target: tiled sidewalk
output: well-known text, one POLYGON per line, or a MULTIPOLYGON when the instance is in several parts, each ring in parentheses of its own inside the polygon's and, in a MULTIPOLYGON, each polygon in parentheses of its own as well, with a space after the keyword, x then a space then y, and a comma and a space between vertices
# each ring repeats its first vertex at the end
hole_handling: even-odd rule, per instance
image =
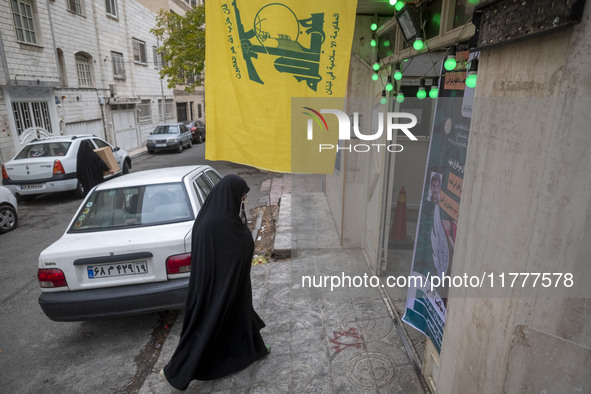
MULTIPOLYGON (((186 392, 195 393, 297 393, 308 392, 333 393, 425 393, 421 381, 410 362, 380 290, 370 286, 330 289, 330 279, 327 286, 309 287, 307 277, 317 282, 325 277, 360 276, 372 276, 359 249, 340 249, 336 231, 323 193, 305 192, 282 197, 279 215, 285 214, 289 200, 290 218, 287 222, 294 237, 297 252, 291 259, 252 267, 253 302, 256 310, 268 326, 261 332, 267 344, 273 346, 270 355, 238 373, 212 382, 193 381, 186 392)), ((144 383, 140 393, 177 393, 157 374, 169 359, 177 344, 180 331, 180 317, 165 344, 153 372, 144 383)))

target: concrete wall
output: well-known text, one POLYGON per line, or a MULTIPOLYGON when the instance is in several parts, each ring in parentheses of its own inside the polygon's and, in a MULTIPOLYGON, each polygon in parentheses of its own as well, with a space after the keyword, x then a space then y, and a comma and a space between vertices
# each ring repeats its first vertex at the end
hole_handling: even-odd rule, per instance
MULTIPOLYGON (((591 8, 587 3, 583 23, 565 31, 482 51, 479 66, 479 73, 467 160, 453 269, 453 276, 468 272, 572 272, 576 281, 587 287, 590 282, 589 259, 591 252, 591 161, 588 154, 591 149, 591 43, 591 8)), ((452 288, 441 356, 441 366, 437 384, 439 393, 587 392, 591 392, 591 303, 588 295, 573 299, 519 298, 519 288, 507 292, 516 298, 490 299, 471 299, 463 297, 461 291, 452 288)))

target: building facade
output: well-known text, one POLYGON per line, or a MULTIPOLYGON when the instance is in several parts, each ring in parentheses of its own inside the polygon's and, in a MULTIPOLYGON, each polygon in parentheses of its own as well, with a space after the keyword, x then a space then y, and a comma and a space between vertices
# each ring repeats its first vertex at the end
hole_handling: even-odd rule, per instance
MULTIPOLYGON (((478 74, 470 127, 452 269, 448 274, 460 276, 467 272, 502 274, 508 272, 571 274, 582 284, 591 279, 588 261, 591 230, 591 197, 586 186, 591 182, 589 153, 591 141, 586 125, 591 122, 589 73, 591 60, 587 44, 591 38, 591 8, 578 1, 574 7, 581 21, 550 32, 510 41, 509 33, 494 38, 505 42, 479 50, 478 74)), ((395 101, 396 92, 415 97, 421 80, 441 77, 442 64, 452 46, 467 45, 476 32, 472 19, 475 6, 469 1, 406 2, 420 11, 425 49, 415 50, 405 39, 394 13, 358 15, 351 59, 347 112, 360 112, 362 119, 371 119, 381 111, 406 111, 424 114, 428 124, 427 131, 419 130, 416 143, 397 137, 405 151, 398 153, 356 151, 343 144, 334 174, 324 177, 325 192, 343 247, 360 248, 375 275, 409 275, 414 251, 392 248, 391 235, 397 201, 403 186, 406 192, 407 232, 414 239, 427 171, 431 125, 436 120, 435 101, 428 98, 414 109, 395 101), (385 81, 394 75, 397 64, 402 65, 404 76, 391 93, 385 93, 385 81), (372 82, 375 61, 380 65, 378 82, 372 82), (379 39, 377 48, 370 45, 371 37, 379 39), (374 21, 380 27, 373 33, 369 27, 374 21), (380 101, 384 94, 388 99, 385 105, 380 101)), ((542 294, 522 296, 521 289, 508 289, 494 297, 470 297, 458 288, 451 288, 440 353, 428 339, 423 344, 415 330, 405 325, 420 367, 434 393, 567 392, 587 391, 591 385, 591 338, 589 294, 566 298, 566 288, 548 298, 542 294)), ((543 13, 525 9, 512 13, 515 31, 545 29, 564 20, 556 16, 550 24, 539 23, 543 13)), ((399 289, 388 294, 399 316, 403 315, 407 292, 399 289)), ((489 1, 481 5, 498 8, 491 15, 515 4, 527 8, 529 2, 489 1)), ((389 144, 385 137, 376 143, 389 144)))
MULTIPOLYGON (((4 1, 8 11, 0 15, 0 162, 8 161, 27 142, 35 138, 52 135, 93 134, 104 138, 113 145, 129 150, 143 146, 148 135, 159 122, 198 119, 199 111, 203 106, 202 95, 183 97, 179 103, 175 103, 175 90, 167 87, 167 81, 160 79, 161 56, 155 53, 159 43, 149 29, 155 26, 156 11, 135 0, 110 0, 100 1, 78 0, 49 1, 38 0, 4 1)), ((186 9, 194 4, 178 1, 180 5, 186 9)), ((158 8, 174 9, 163 4, 158 8)))

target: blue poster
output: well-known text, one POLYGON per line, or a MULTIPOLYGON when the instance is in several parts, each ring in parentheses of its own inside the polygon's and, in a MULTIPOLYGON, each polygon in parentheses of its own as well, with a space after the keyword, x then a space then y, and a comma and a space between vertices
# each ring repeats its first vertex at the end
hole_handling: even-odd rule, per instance
POLYGON ((466 51, 457 53, 457 67, 451 71, 442 70, 432 129, 425 176, 412 261, 411 276, 423 278, 412 283, 416 285, 409 287, 405 313, 402 320, 422 332, 430 338, 438 351, 440 351, 447 308, 447 294, 450 287, 443 284, 450 274, 453 258, 464 174, 474 95, 474 89, 467 87, 465 83, 468 67, 473 59, 478 57, 478 53, 470 54, 466 51))

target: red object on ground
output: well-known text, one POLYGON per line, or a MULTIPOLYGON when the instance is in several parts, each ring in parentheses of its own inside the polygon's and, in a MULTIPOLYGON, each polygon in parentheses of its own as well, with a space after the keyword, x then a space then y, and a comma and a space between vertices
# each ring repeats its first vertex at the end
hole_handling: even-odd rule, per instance
POLYGON ((399 194, 394 219, 391 226, 390 235, 390 239, 393 241, 407 241, 406 220, 406 192, 403 186, 399 194))

